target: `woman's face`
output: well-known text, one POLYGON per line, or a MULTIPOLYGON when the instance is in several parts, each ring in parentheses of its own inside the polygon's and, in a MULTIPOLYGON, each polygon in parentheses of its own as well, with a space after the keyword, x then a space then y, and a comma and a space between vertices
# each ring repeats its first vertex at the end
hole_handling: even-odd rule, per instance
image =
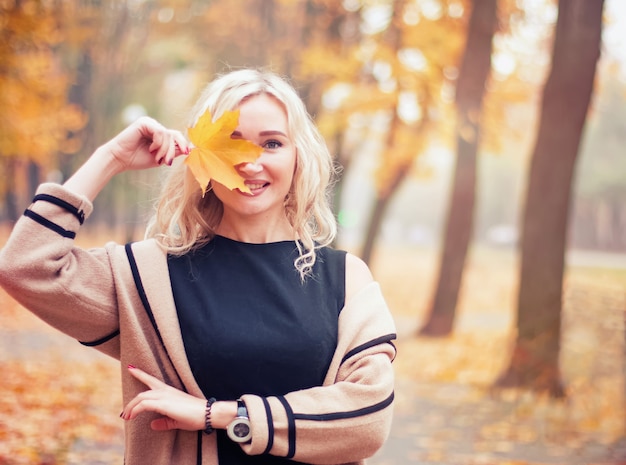
POLYGON ((214 193, 222 202, 224 206, 223 222, 241 219, 249 220, 253 218, 267 220, 269 224, 286 219, 285 214, 284 201, 291 187, 296 163, 296 148, 290 137, 286 112, 281 103, 268 94, 258 94, 243 101, 239 106, 239 124, 231 137, 249 140, 265 149, 255 163, 245 163, 235 167, 252 193, 246 193, 237 189, 231 190, 213 180, 212 184, 214 193))

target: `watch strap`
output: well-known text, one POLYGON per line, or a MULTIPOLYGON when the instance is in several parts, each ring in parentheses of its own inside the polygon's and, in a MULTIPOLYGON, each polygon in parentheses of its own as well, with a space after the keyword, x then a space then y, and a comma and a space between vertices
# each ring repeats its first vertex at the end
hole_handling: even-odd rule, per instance
POLYGON ((248 412, 245 404, 242 399, 237 399, 237 417, 242 417, 249 418, 248 416, 248 412))

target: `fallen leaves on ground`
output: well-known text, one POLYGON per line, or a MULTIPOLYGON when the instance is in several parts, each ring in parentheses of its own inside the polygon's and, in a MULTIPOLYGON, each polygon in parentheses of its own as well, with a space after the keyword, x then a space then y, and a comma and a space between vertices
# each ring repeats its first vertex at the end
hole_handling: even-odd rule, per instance
MULTIPOLYGON (((2 375, 2 387, 0 391, 0 464, 44 464, 48 465, 68 463, 69 457, 78 442, 88 440, 105 443, 122 439, 121 421, 115 421, 111 413, 112 404, 120 405, 119 396, 115 394, 119 389, 119 377, 110 363, 99 362, 81 363, 69 363, 63 359, 51 360, 44 356, 41 361, 17 360, 0 362, 0 371, 2 375)), ((119 457, 115 457, 110 463, 119 462, 119 457)))
POLYGON ((494 390, 491 386, 508 364, 514 336, 515 262, 511 254, 476 254, 466 270, 454 333, 446 338, 419 337, 418 331, 424 321, 433 282, 428 270, 435 266, 436 256, 431 252, 411 255, 399 250, 387 250, 375 268, 396 319, 399 334, 398 355, 394 363, 397 377, 395 418, 390 440, 369 465, 398 465, 408 463, 462 465, 548 464, 555 465, 623 465, 626 461, 626 440, 624 311, 626 307, 626 273, 622 270, 606 270, 587 268, 570 268, 566 274, 562 320, 561 366, 567 397, 561 400, 518 389, 494 390))

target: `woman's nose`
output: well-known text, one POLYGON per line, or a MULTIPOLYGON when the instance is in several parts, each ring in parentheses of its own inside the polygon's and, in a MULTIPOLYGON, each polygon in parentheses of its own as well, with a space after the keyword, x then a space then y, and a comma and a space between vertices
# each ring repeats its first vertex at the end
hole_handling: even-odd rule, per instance
POLYGON ((239 165, 237 165, 237 168, 240 173, 244 175, 250 176, 255 175, 261 172, 263 168, 262 167, 259 163, 253 163, 247 162, 249 163, 243 163, 239 165))

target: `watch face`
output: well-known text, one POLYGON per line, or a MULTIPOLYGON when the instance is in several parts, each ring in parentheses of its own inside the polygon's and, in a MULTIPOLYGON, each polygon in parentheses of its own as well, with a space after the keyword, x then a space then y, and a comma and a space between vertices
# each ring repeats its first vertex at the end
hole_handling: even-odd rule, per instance
POLYGON ((251 432, 250 423, 248 419, 244 417, 239 417, 234 419, 227 428, 227 434, 230 439, 235 442, 240 443, 248 442, 251 438, 251 432))
POLYGON ((246 437, 249 433, 250 432, 250 428, 248 424, 244 422, 240 422, 242 423, 236 423, 234 426, 233 431, 234 435, 238 437, 238 438, 242 438, 246 437))

